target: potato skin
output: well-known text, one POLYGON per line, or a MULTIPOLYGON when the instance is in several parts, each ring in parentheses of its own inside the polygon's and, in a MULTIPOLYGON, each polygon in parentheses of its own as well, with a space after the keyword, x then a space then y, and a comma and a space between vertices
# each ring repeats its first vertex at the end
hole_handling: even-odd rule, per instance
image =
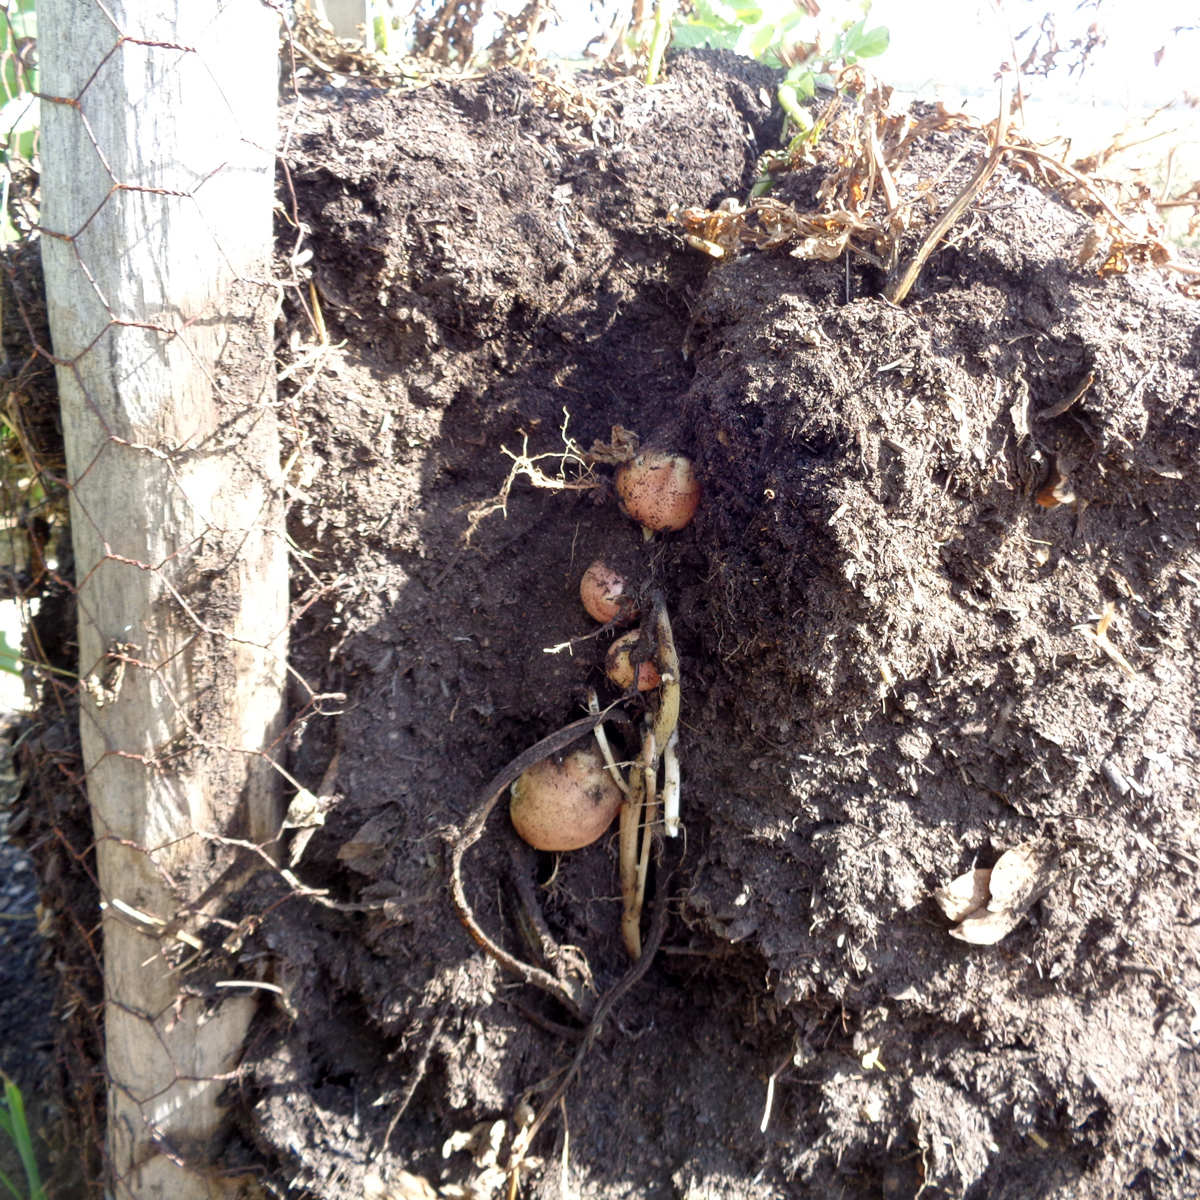
POLYGON ((624 511, 637 522, 652 530, 670 532, 682 529, 691 521, 699 505, 701 489, 690 460, 681 455, 649 450, 638 454, 629 462, 622 464, 616 472, 615 485, 624 511))
POLYGON ((599 559, 588 567, 580 581, 580 598, 588 614, 603 625, 620 618, 622 625, 636 618, 637 612, 626 592, 627 582, 621 574, 599 559))
POLYGON ((593 745, 572 750, 559 761, 552 757, 541 760, 522 774, 511 787, 510 814, 517 833, 536 850, 565 851, 586 847, 602 836, 621 807, 623 796, 593 745))
MULTIPOLYGON (((606 657, 606 671, 610 680, 625 692, 633 685, 634 675, 631 652, 642 634, 640 630, 634 630, 617 639, 610 648, 606 657)), ((651 662, 644 662, 638 665, 638 691, 648 691, 660 685, 661 678, 657 669, 651 662)))

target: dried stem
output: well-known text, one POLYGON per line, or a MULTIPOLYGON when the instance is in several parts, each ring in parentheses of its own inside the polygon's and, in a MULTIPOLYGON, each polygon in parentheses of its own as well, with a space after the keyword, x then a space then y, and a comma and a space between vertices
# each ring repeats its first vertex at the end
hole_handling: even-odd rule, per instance
POLYGON ((884 296, 890 303, 898 305, 904 300, 917 280, 924 265, 936 249, 945 235, 980 193, 1000 162, 1006 147, 1002 143, 994 148, 988 158, 983 161, 972 178, 908 263, 899 278, 885 289, 884 296))
POLYGON ((895 305, 902 303, 916 282, 925 263, 934 252, 945 235, 978 196, 1009 148, 1006 144, 1004 134, 1008 116, 1006 76, 1002 76, 1000 110, 992 143, 992 150, 905 267, 898 279, 893 280, 884 290, 884 299, 895 305))
POLYGON ((607 710, 578 720, 543 739, 517 757, 492 780, 482 800, 468 819, 457 839, 450 845, 449 860, 451 896, 460 919, 472 937, 495 961, 525 982, 538 987, 552 995, 577 1017, 584 1019, 583 993, 575 994, 547 972, 520 961, 496 944, 481 928, 467 899, 462 878, 462 864, 466 853, 482 835, 489 816, 509 786, 529 767, 593 731, 608 714, 607 710))

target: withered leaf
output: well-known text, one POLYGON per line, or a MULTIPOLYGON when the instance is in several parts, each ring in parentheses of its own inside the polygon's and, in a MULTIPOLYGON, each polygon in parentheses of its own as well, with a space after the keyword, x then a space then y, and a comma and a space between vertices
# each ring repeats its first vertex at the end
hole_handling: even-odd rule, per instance
POLYGON ((950 935, 958 940, 977 945, 994 945, 1015 928, 1023 914, 1007 910, 994 912, 988 911, 967 918, 950 930, 950 935))
POLYGON ((934 892, 935 899, 945 916, 951 921, 958 922, 985 907, 989 897, 989 880, 991 873, 990 869, 978 868, 957 877, 944 888, 936 888, 934 892))
POLYGON ((1052 880, 1053 864, 1058 854, 1052 845, 1042 842, 1027 842, 1004 852, 992 868, 989 886, 990 894, 988 909, 992 912, 1007 910, 1022 912, 1047 890, 1052 880))

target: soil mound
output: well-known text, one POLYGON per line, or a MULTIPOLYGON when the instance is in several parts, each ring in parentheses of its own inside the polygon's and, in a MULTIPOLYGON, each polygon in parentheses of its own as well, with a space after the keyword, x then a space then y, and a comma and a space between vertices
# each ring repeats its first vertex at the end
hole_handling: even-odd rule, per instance
MULTIPOLYGON (((1100 278, 1075 263, 1092 222, 1002 166, 899 309, 880 299, 881 272, 861 260, 803 261, 783 247, 713 265, 666 222, 670 208, 747 195, 757 157, 779 137, 770 71, 725 55, 678 59, 659 88, 618 80, 579 93, 511 70, 394 97, 354 87, 306 96, 286 152, 302 230, 281 222, 281 240, 310 273, 331 345, 317 348, 299 305, 285 310, 297 408, 291 533, 297 546, 295 668, 318 692, 346 694, 333 719, 309 721, 293 740, 291 772, 329 799, 294 870, 339 907, 318 907, 266 880, 246 896, 240 947, 285 993, 260 1019, 241 1096, 243 1128, 277 1165, 276 1182, 318 1197, 425 1194, 402 1168, 460 1196, 500 1194, 489 1145, 550 1093, 582 1036, 566 1011, 503 974, 461 928, 447 896, 444 846, 497 770, 580 712, 587 687, 601 681, 605 639, 545 653, 592 628, 578 602, 579 575, 600 554, 667 596, 682 661, 685 852, 669 883, 661 872, 653 904, 673 907, 665 944, 649 974, 620 1001, 559 1114, 540 1135, 527 1195, 559 1196, 563 1154, 579 1196, 1101 1197, 1198 1194, 1200 979, 1197 889, 1200 307, 1148 273, 1100 278), (666 437, 696 461, 706 498, 689 528, 653 542, 594 495, 514 487, 507 508, 463 543, 470 508, 496 493, 513 450, 556 451, 564 419, 584 447, 616 426, 666 437), (977 946, 953 938, 934 889, 1019 847, 1039 864, 1002 941, 977 946)), ((520 917, 585 958, 601 995, 626 971, 612 841, 557 858, 524 849, 498 814, 468 862, 467 890, 481 923, 514 954, 533 961, 520 917)), ((934 186, 904 245, 911 251, 974 169, 960 133, 920 138, 908 168, 934 186)), ((830 162, 785 176, 774 195, 808 203, 830 162)))

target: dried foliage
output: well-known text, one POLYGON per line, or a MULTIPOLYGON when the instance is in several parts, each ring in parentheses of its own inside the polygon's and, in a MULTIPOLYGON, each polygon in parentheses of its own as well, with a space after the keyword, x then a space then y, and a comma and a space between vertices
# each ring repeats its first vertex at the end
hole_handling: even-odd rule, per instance
POLYGON ((1066 45, 1060 44, 1054 13, 1045 13, 1037 26, 1030 26, 1015 37, 1015 42, 1022 42, 1031 37, 1025 57, 1020 66, 1021 76, 1048 76, 1055 69, 1067 68, 1068 74, 1083 73, 1092 55, 1107 44, 1107 34, 1097 22, 1093 22, 1081 37, 1072 38, 1066 45))
POLYGON ((418 54, 439 63, 468 65, 475 56, 475 38, 476 28, 483 14, 483 0, 443 0, 428 18, 417 18, 414 47, 418 54))
MULTIPOLYGON (((999 120, 983 125, 940 105, 925 115, 890 111, 890 90, 856 66, 842 73, 838 82, 846 97, 836 96, 819 116, 820 143, 797 142, 785 152, 763 156, 758 193, 791 172, 816 166, 825 172, 813 207, 803 210, 763 194, 744 203, 729 198, 713 210, 689 206, 674 213, 690 246, 717 259, 733 257, 743 249, 772 250, 787 246, 795 258, 831 261, 848 252, 887 272, 887 297, 897 303, 909 289, 902 281, 937 245, 947 231, 939 225, 903 271, 900 263, 901 241, 914 224, 915 213, 928 207, 946 176, 927 180, 903 170, 915 141, 934 132, 979 137, 980 170, 942 211, 951 224, 981 195, 993 168, 1002 160, 1031 183, 1092 217, 1096 225, 1079 254, 1080 266, 1096 261, 1099 276, 1124 273, 1136 263, 1170 270, 1180 277, 1182 290, 1193 291, 1200 281, 1200 269, 1181 261, 1166 240, 1157 207, 1146 186, 1122 189, 1080 167, 1056 159, 1008 124, 998 133, 999 120)), ((969 140, 951 169, 971 150, 969 140)))
POLYGON ((500 66, 511 63, 522 70, 536 61, 536 40, 545 30, 553 19, 553 10, 544 0, 527 0, 526 4, 515 14, 501 14, 501 27, 488 49, 488 59, 493 66, 500 66))
POLYGON ((398 57, 367 52, 359 40, 342 39, 336 36, 331 26, 315 14, 298 9, 292 27, 281 26, 281 54, 285 86, 289 87, 327 83, 338 85, 348 78, 359 78, 386 88, 424 86, 437 70, 429 60, 411 56, 398 57))

